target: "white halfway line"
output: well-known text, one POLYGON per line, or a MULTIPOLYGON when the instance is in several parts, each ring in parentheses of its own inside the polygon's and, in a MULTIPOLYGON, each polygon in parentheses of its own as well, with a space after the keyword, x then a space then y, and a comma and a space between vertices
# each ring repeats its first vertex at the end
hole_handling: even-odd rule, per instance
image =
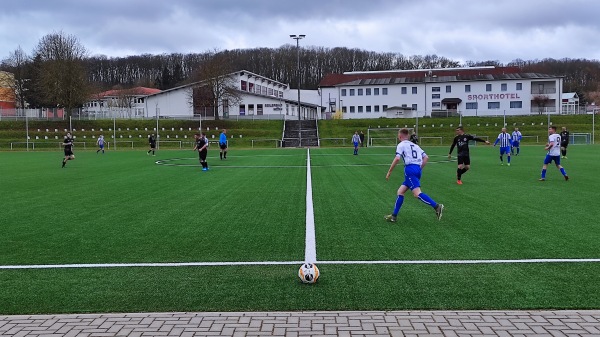
MULTIPOLYGON (((15 269, 55 269, 78 268, 112 268, 135 267, 183 267, 206 266, 245 266, 268 265, 298 265, 303 263, 303 261, 252 261, 246 262, 241 261, 237 262, 192 262, 170 263, 114 263, 92 264, 59 264, 37 265, 8 265, 0 266, 0 270, 15 269)), ((340 265, 351 265, 362 264, 367 265, 371 264, 404 265, 433 264, 438 265, 461 264, 525 264, 548 263, 596 263, 600 262, 600 258, 580 259, 570 259, 525 259, 483 260, 395 260, 373 261, 366 260, 360 261, 319 261, 319 264, 340 265)))
POLYGON ((306 200, 306 221, 305 244, 305 262, 309 262, 313 263, 317 262, 316 255, 316 238, 315 234, 314 211, 313 207, 312 186, 311 170, 310 155, 310 151, 311 150, 307 149, 307 167, 306 200))

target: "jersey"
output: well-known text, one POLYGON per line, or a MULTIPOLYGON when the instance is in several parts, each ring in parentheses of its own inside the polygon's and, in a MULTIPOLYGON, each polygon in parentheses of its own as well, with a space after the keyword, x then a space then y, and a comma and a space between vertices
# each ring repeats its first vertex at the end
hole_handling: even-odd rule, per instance
POLYGON ((495 145, 499 143, 500 143, 500 147, 507 147, 512 145, 512 143, 511 136, 507 133, 500 133, 497 138, 494 144, 495 145))
POLYGON ((563 147, 569 144, 569 131, 561 131, 560 134, 561 139, 561 143, 560 143, 563 147))
POLYGON ((548 143, 553 146, 549 149, 548 154, 550 156, 560 156, 560 152, 561 136, 558 134, 551 134, 548 139, 548 143))
POLYGON ((396 156, 399 156, 403 161, 405 166, 412 165, 416 165, 421 166, 423 162, 423 159, 427 157, 426 153, 421 149, 419 145, 413 143, 407 140, 404 140, 397 145, 396 156))
POLYGON ((103 146, 105 141, 103 137, 99 137, 97 140, 97 144, 100 146, 103 146))
POLYGON ((153 146, 154 146, 156 142, 156 138, 154 136, 150 136, 148 140, 150 145, 153 146))
POLYGON ((520 131, 513 131, 512 136, 512 141, 515 142, 520 142, 522 138, 522 135, 520 131))
POLYGON ((206 144, 207 146, 208 141, 206 138, 202 137, 200 137, 200 138, 196 140, 196 147, 199 152, 205 152, 207 151, 207 147, 204 147, 206 144), (202 151, 199 151, 202 149, 203 146, 204 148, 202 151))
POLYGON ((65 136, 63 143, 64 149, 66 151, 72 151, 73 143, 73 138, 65 136))
POLYGON ((358 134, 354 134, 352 137, 352 141, 353 143, 357 143, 361 142, 360 140, 360 136, 358 134))
POLYGON ((472 140, 474 141, 485 142, 483 139, 474 137, 474 136, 467 134, 462 134, 464 135, 459 135, 455 137, 452 144, 450 149, 449 154, 451 154, 455 146, 457 147, 457 156, 469 156, 469 147, 468 142, 472 140))
POLYGON ((227 143, 227 135, 225 133, 221 133, 219 139, 219 144, 222 145, 226 145, 227 143))

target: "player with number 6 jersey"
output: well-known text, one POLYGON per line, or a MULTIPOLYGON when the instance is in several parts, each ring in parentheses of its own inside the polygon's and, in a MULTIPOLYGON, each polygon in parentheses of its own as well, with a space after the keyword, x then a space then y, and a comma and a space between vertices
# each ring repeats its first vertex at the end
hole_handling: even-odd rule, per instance
POLYGON ((432 207, 435 211, 437 219, 441 220, 444 205, 437 203, 427 195, 421 191, 421 186, 420 181, 423 167, 427 164, 429 158, 425 152, 416 144, 409 141, 409 134, 408 129, 401 129, 398 134, 398 138, 400 142, 397 146, 395 159, 393 160, 386 176, 386 180, 389 180, 391 174, 396 165, 402 160, 404 164, 404 172, 405 180, 399 188, 397 192, 397 197, 392 214, 383 217, 390 222, 396 222, 397 216, 404 201, 404 195, 406 191, 411 190, 414 196, 424 203, 432 207))

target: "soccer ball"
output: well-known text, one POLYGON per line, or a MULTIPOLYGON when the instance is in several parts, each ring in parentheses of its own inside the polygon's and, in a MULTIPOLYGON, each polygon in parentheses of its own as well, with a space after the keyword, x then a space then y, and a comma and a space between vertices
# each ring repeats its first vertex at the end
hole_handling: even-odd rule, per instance
POLYGON ((315 264, 311 263, 305 263, 300 266, 298 273, 300 280, 304 283, 310 284, 314 283, 318 280, 319 276, 320 275, 319 270, 315 264))

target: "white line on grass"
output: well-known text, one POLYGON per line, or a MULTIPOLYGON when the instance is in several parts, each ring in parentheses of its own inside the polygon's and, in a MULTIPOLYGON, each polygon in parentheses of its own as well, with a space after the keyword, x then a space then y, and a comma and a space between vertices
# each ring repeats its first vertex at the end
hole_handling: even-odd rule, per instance
MULTIPOLYGON (((115 263, 93 264, 70 264, 36 265, 10 265, 0 266, 0 270, 17 269, 55 269, 78 268, 112 268, 135 267, 194 267, 217 266, 245 266, 268 265, 299 265, 305 261, 251 261, 247 262, 241 261, 239 262, 193 262, 171 263, 115 263)), ((549 263, 600 263, 600 258, 591 258, 589 259, 536 259, 492 260, 396 260, 374 261, 318 261, 319 264, 340 265, 374 265, 378 264, 397 265, 422 265, 429 264, 433 265, 466 264, 526 264, 549 263)))
POLYGON ((306 225, 305 248, 305 262, 310 262, 314 263, 317 262, 316 255, 316 240, 315 231, 314 214, 312 192, 311 164, 310 159, 310 151, 311 150, 307 149, 307 167, 306 200, 306 225))

